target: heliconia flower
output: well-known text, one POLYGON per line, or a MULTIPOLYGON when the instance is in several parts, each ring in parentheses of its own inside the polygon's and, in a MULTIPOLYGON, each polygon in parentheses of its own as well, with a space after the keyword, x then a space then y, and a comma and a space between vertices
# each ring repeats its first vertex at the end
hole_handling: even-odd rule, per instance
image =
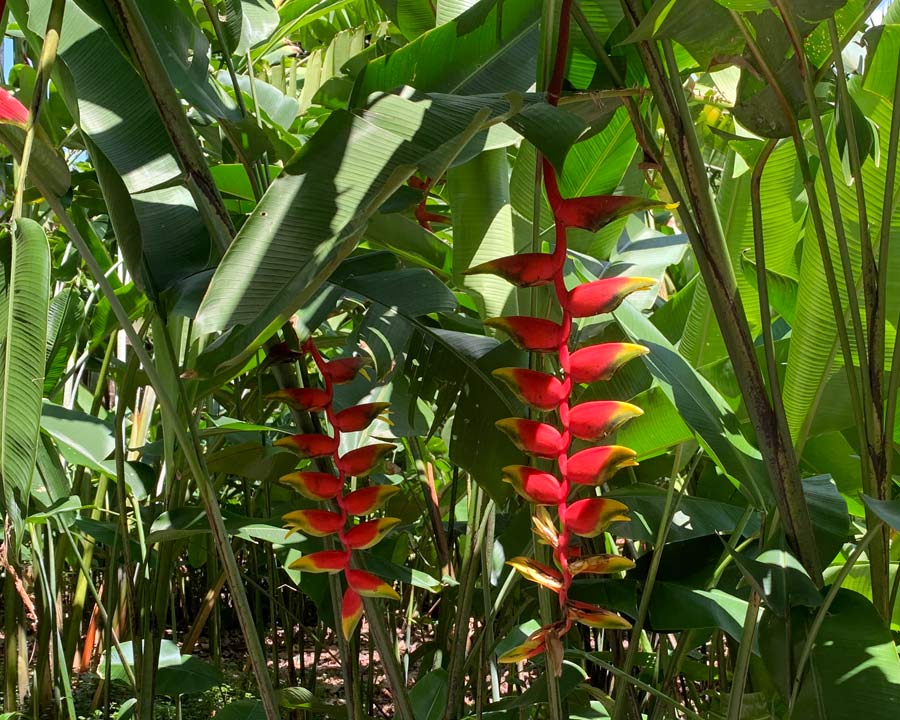
POLYGON ((325 510, 309 509, 289 512, 281 517, 290 527, 289 536, 295 532, 300 531, 307 535, 318 537, 324 537, 335 533, 343 528, 344 520, 340 514, 325 510))
POLYGON ((484 321, 485 325, 501 330, 510 336, 511 341, 517 346, 524 350, 547 353, 556 351, 562 340, 562 327, 557 323, 547 320, 526 316, 507 316, 491 318, 484 321))
POLYGON ((592 574, 611 574, 626 571, 633 568, 636 564, 631 560, 620 555, 608 554, 601 554, 574 559, 568 565, 570 573, 574 576, 585 573, 592 574))
POLYGON ((300 411, 315 412, 320 412, 326 409, 331 402, 332 398, 330 394, 321 389, 315 388, 285 388, 266 395, 266 400, 283 402, 300 411))
POLYGON ((609 380, 622 365, 633 359, 650 352, 645 346, 629 343, 602 343, 577 350, 570 357, 570 372, 573 382, 580 383, 590 383, 609 380))
POLYGON ((300 434, 279 438, 273 445, 288 448, 303 458, 311 458, 322 457, 332 455, 338 448, 338 439, 320 434, 300 434))
POLYGON ((341 605, 341 625, 344 638, 349 641, 352 636, 354 631, 360 620, 363 612, 363 607, 360 595, 349 586, 344 592, 341 605))
POLYGON ((520 400, 536 409, 544 411, 555 410, 568 395, 567 386, 555 377, 546 373, 522 368, 508 368, 495 369, 492 374, 507 384, 520 400))
POLYGON ((373 512, 381 506, 394 494, 400 490, 400 486, 392 485, 373 485, 353 491, 342 498, 341 502, 346 512, 351 515, 358 516, 367 515, 373 512))
POLYGON ((333 359, 324 364, 324 372, 334 384, 342 384, 350 382, 360 373, 366 378, 365 370, 363 369, 371 365, 371 361, 366 357, 362 356, 352 356, 348 357, 333 359))
POLYGON ((22 125, 26 125, 29 117, 29 111, 19 100, 9 93, 6 89, 0 88, 0 121, 12 122, 22 125))
POLYGON ((506 418, 495 423, 496 427, 508 435, 516 447, 529 454, 547 458, 555 458, 563 449, 563 438, 559 431, 551 425, 521 418, 506 418))
POLYGON ((355 550, 362 550, 370 548, 377 544, 394 526, 401 521, 397 518, 385 517, 361 523, 353 527, 344 534, 344 543, 346 547, 355 550))
POLYGON ((348 475, 360 477, 367 475, 389 454, 395 450, 395 446, 387 443, 377 443, 353 450, 340 457, 337 462, 338 468, 348 475))
POLYGON ((290 569, 313 573, 327 573, 331 574, 339 572, 347 567, 349 559, 349 552, 342 550, 326 550, 311 553, 303 556, 294 561, 288 566, 290 569))
POLYGON ((606 400, 588 402, 577 405, 570 410, 569 426, 571 434, 576 437, 590 441, 597 441, 615 430, 628 420, 643 414, 642 410, 636 406, 626 402, 606 400))
POLYGON ((562 588, 562 578, 559 572, 554 569, 525 556, 520 556, 511 559, 505 563, 512 567, 524 577, 529 580, 549 589, 555 592, 559 592, 562 588))
POLYGON ((545 650, 546 642, 546 628, 540 628, 529 636, 525 642, 509 650, 498 657, 498 662, 508 664, 522 662, 541 653, 545 650))
POLYGON ((551 205, 557 223, 562 223, 567 227, 578 228, 595 232, 614 220, 648 208, 666 206, 664 203, 639 197, 604 195, 596 195, 566 199, 562 198, 551 205))
POLYGON ((530 502, 539 505, 557 505, 561 499, 561 487, 559 481, 551 474, 529 466, 521 465, 512 465, 502 468, 502 474, 503 480, 509 483, 518 494, 530 502))
POLYGON ((496 275, 519 287, 532 287, 546 284, 552 281, 556 272, 560 269, 564 258, 545 253, 524 253, 503 257, 480 264, 465 271, 464 275, 485 274, 491 274, 496 275))
POLYGON ((342 483, 339 478, 328 473, 307 471, 289 473, 281 477, 279 481, 290 486, 304 496, 311 500, 322 501, 334 498, 342 488, 342 483))
POLYGON ((611 312, 619 306, 626 296, 636 291, 649 289, 656 283, 655 279, 643 277, 611 277, 597 280, 577 286, 570 290, 566 302, 567 308, 574 318, 582 318, 611 312))
POLYGON ((567 616, 571 620, 592 628, 600 629, 629 630, 633 626, 626 619, 611 611, 586 603, 570 600, 567 610, 567 616))
POLYGON ((544 506, 537 506, 532 517, 533 531, 539 538, 542 543, 549 545, 554 548, 558 547, 559 539, 559 535, 552 518, 544 506))
POLYGON ((565 517, 566 527, 577 535, 584 537, 594 537, 600 534, 613 522, 630 520, 627 514, 628 507, 620 502, 610 498, 592 497, 577 501, 568 505, 565 511, 565 517))
POLYGON ((346 569, 345 574, 349 586, 360 595, 366 597, 382 597, 399 600, 400 596, 391 585, 372 574, 358 569, 346 569))
POLYGON ((336 414, 334 424, 337 429, 342 432, 355 432, 360 431, 366 428, 384 411, 391 406, 389 402, 374 402, 354 406, 343 410, 336 414))
POLYGON ((629 448, 617 445, 605 445, 586 449, 574 454, 568 459, 567 468, 568 479, 572 482, 585 485, 600 485, 604 483, 623 467, 637 466, 636 453, 629 448))

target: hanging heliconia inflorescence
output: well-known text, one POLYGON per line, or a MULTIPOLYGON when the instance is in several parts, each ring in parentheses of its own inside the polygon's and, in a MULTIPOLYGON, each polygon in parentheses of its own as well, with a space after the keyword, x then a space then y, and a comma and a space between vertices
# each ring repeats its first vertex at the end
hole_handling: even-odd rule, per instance
MULTIPOLYGON (((633 567, 632 560, 613 554, 582 556, 572 536, 591 538, 602 534, 611 523, 628 519, 626 506, 615 500, 592 495, 575 500, 579 490, 600 487, 620 468, 636 465, 634 451, 614 444, 591 447, 569 455, 573 438, 597 443, 642 411, 630 403, 606 400, 570 405, 574 385, 608 380, 622 364, 647 352, 645 347, 629 343, 598 344, 570 351, 573 320, 612 312, 628 294, 654 286, 655 280, 641 277, 601 279, 567 289, 564 278, 568 227, 596 231, 614 219, 654 204, 641 198, 617 196, 562 197, 554 167, 545 159, 542 166, 545 190, 555 221, 555 246, 550 253, 525 253, 494 260, 469 269, 468 274, 495 274, 522 288, 553 284, 562 322, 527 316, 490 318, 485 324, 505 333, 519 348, 553 358, 558 372, 552 374, 524 368, 503 368, 493 372, 524 404, 541 413, 556 413, 557 423, 510 417, 497 423, 519 449, 534 457, 555 460, 555 473, 520 464, 503 468, 504 478, 519 495, 534 505, 533 528, 539 542, 551 546, 554 568, 527 557, 516 557, 509 562, 521 575, 557 593, 562 617, 534 632, 524 643, 501 656, 501 662, 518 662, 544 652, 558 675, 562 660, 562 640, 574 623, 602 629, 629 629, 631 623, 613 612, 569 597, 573 578, 581 574, 617 573, 633 567), (556 509, 555 520, 547 507, 556 509)), ((556 57, 547 101, 558 104, 567 54, 571 0, 562 1, 556 57)))
POLYGON ((371 573, 351 566, 351 553, 373 547, 400 521, 396 518, 384 517, 355 521, 372 515, 399 487, 389 485, 373 485, 346 492, 345 483, 349 477, 364 478, 395 449, 391 443, 374 443, 340 454, 341 434, 362 431, 387 410, 389 404, 380 402, 363 404, 336 411, 334 407, 334 386, 352 381, 365 368, 365 359, 357 356, 325 360, 311 338, 304 343, 304 350, 310 354, 323 380, 323 388, 288 388, 269 395, 267 399, 281 401, 300 411, 324 414, 331 429, 331 436, 317 433, 292 435, 278 440, 275 445, 288 448, 304 459, 331 458, 336 473, 307 470, 297 471, 282 477, 281 482, 288 484, 306 498, 321 502, 332 502, 337 509, 308 509, 293 511, 283 516, 291 534, 297 532, 316 537, 335 536, 341 548, 309 553, 290 564, 291 569, 316 573, 343 573, 347 584, 341 603, 341 624, 345 639, 351 637, 363 613, 362 597, 400 598, 391 585, 371 573))

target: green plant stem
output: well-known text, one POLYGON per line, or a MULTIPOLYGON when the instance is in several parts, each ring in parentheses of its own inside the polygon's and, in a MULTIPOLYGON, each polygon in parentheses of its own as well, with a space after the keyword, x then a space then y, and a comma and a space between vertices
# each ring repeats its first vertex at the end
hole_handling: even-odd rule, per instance
MULTIPOLYGON (((641 592, 641 599, 637 617, 632 628, 627 651, 623 665, 628 673, 633 666, 639 648, 641 635, 649 612, 649 606, 671 523, 671 518, 677 507, 681 495, 676 496, 676 483, 678 479, 684 445, 680 444, 676 449, 672 470, 667 487, 665 503, 655 541, 649 570, 641 592)), ((613 719, 618 720, 624 717, 628 704, 628 685, 624 684, 617 690, 613 719)))
POLYGON ((727 720, 741 720, 743 699, 752 651, 753 640, 756 630, 761 598, 757 592, 751 592, 747 607, 740 645, 735 664, 729 702, 727 720))
POLYGON ((797 664, 793 680, 789 705, 789 716, 792 714, 800 689, 807 662, 811 654, 818 634, 830 608, 844 581, 861 555, 881 531, 883 523, 879 519, 871 527, 842 566, 817 612, 803 645, 797 664))
POLYGON ((134 328, 125 309, 81 235, 59 200, 42 187, 45 198, 72 240, 105 296, 156 392, 159 403, 185 456, 198 488, 226 575, 237 615, 243 632, 250 660, 258 686, 262 703, 269 720, 277 720, 279 716, 278 704, 267 669, 266 661, 256 629, 233 550, 230 545, 216 496, 202 457, 197 451, 195 431, 186 429, 179 416, 177 400, 170 395, 153 361, 134 328))
MULTIPOLYGON (((668 136, 678 141, 672 146, 690 207, 682 206, 681 215, 716 315, 750 419, 756 431, 761 453, 765 461, 774 495, 785 518, 786 535, 793 551, 818 586, 822 584, 820 564, 811 522, 790 437, 780 426, 763 381, 754 345, 730 260, 722 228, 711 193, 705 165, 684 91, 680 84, 678 67, 669 43, 662 43, 667 53, 664 64, 653 42, 639 42, 637 47, 668 136), (668 77, 663 69, 668 65, 668 77)), ((643 5, 635 0, 621 0, 626 17, 633 27, 637 27, 643 17, 643 5)), ((666 178, 670 191, 678 185, 666 178)))

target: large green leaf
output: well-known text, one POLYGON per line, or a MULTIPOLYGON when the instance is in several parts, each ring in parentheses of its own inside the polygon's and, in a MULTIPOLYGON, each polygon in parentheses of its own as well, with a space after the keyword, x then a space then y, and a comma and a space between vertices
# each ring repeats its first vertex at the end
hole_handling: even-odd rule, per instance
POLYGON ((509 168, 505 149, 496 149, 483 152, 473 159, 448 171, 447 177, 453 222, 453 272, 455 280, 470 291, 484 317, 517 314, 515 288, 504 280, 492 275, 476 275, 463 278, 462 273, 472 267, 497 258, 515 254, 516 250, 514 238, 509 192, 509 168))
MULTIPOLYGON (((785 409, 792 434, 796 437, 809 415, 815 414, 824 396, 820 391, 828 379, 831 354, 836 338, 836 326, 820 253, 812 223, 808 223, 800 269, 797 308, 783 390, 785 409)), ((862 234, 856 205, 856 190, 842 182, 839 148, 831 131, 829 135, 829 157, 837 175, 837 191, 854 278, 859 282, 862 234)), ((891 225, 887 296, 886 358, 891 356, 897 329, 892 325, 900 307, 900 251, 900 215, 894 212, 891 225)), ((879 164, 867 156, 862 167, 868 215, 873 240, 879 238, 887 165, 884 159, 879 164)), ((867 90, 855 81, 851 83, 851 93, 866 116, 878 127, 880 147, 888 148, 892 109, 888 100, 867 90)), ((847 298, 840 268, 835 222, 827 197, 824 179, 821 171, 816 178, 815 190, 821 207, 828 245, 839 276, 838 282, 842 308, 847 308, 847 298)), ((873 58, 869 59, 868 79, 896 71, 896 55, 888 44, 879 43, 873 58)), ((841 370, 841 354, 839 350, 831 373, 841 370)), ((900 32, 900 26, 885 26, 885 32, 900 32)), ((896 196, 891 200, 895 209, 900 198, 896 196)))
POLYGON ((717 589, 706 591, 668 582, 657 582, 654 588, 650 609, 650 619, 653 629, 659 631, 673 631, 689 629, 707 629, 720 628, 733 638, 740 641, 746 614, 747 602, 739 598, 717 589))
POLYGON ((410 692, 410 700, 413 706, 416 720, 439 720, 445 716, 449 690, 448 685, 449 681, 447 672, 443 668, 438 668, 418 679, 410 692))
POLYGON ((754 503, 760 503, 772 496, 760 454, 743 436, 736 417, 721 395, 701 376, 697 373, 658 330, 626 301, 614 314, 616 320, 629 338, 648 347, 651 352, 642 358, 650 371, 704 447, 722 468, 754 503))
POLYGON ((416 171, 438 177, 463 146, 483 126, 490 115, 509 111, 509 104, 498 98, 403 95, 378 95, 365 111, 336 111, 275 180, 239 233, 214 275, 196 318, 199 325, 205 331, 224 330, 241 324, 246 330, 245 357, 307 300, 358 242, 367 221, 382 203, 416 171))
POLYGON ((17 521, 20 516, 17 509, 19 502, 26 503, 35 466, 40 425, 42 382, 44 372, 50 273, 50 255, 48 242, 40 225, 29 219, 20 218, 0 241, 0 343, 0 468, 3 477, 1 498, 6 511, 17 521))
POLYGON ((44 382, 44 393, 53 389, 65 370, 66 364, 76 345, 84 319, 84 302, 78 292, 72 288, 66 288, 53 298, 49 306, 47 326, 46 363, 44 382))
MULTIPOLYGON (((67 70, 62 85, 63 96, 84 135, 119 242, 131 275, 152 296, 207 266, 213 249, 203 222, 191 195, 182 182, 183 174, 168 135, 144 83, 107 26, 111 22, 104 7, 89 3, 90 15, 76 2, 68 2, 59 43, 59 57, 67 70)), ((10 3, 21 25, 31 31, 28 35, 37 55, 52 1, 32 0, 27 6, 21 1, 10 3)))

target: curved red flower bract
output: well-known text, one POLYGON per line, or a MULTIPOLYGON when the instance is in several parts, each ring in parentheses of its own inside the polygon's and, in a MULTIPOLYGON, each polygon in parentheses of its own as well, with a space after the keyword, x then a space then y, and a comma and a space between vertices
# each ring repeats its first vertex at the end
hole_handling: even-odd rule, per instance
POLYGON ((563 447, 563 438, 559 431, 551 425, 535 421, 518 418, 506 418, 495 423, 496 427, 509 436, 515 446, 524 452, 540 457, 549 458, 555 458, 561 451, 563 447))
POLYGON ((601 279, 578 286, 569 291, 566 301, 567 310, 576 318, 583 318, 613 312, 628 295, 636 291, 649 289, 656 283, 655 279, 642 277, 613 277, 601 279))
POLYGON ((604 445, 583 450, 571 456, 568 461, 567 472, 571 482, 584 485, 602 485, 618 471, 623 468, 637 465, 636 453, 629 448, 617 445, 604 445))
POLYGON ((523 465, 511 465, 503 468, 501 472, 503 480, 509 483, 518 494, 530 502, 539 505, 557 505, 561 499, 561 486, 555 476, 532 467, 523 465))
POLYGON ((279 481, 290 486, 304 496, 311 500, 322 501, 333 499, 340 491, 343 484, 340 478, 328 473, 308 471, 290 473, 281 477, 279 481))
POLYGON ((343 497, 342 504, 347 513, 354 516, 361 516, 370 514, 383 505, 389 498, 400 490, 400 486, 390 485, 373 485, 356 490, 343 497))
POLYGON ((608 610, 582 602, 570 601, 567 611, 568 618, 573 621, 595 629, 622 630, 628 630, 632 627, 631 623, 619 615, 608 610))
POLYGON ((360 595, 364 597, 381 597, 399 600, 400 596, 391 585, 374 575, 368 572, 356 569, 346 569, 345 574, 349 586, 360 595))
POLYGON ((12 122, 22 125, 26 125, 29 118, 29 110, 16 98, 12 95, 4 88, 0 88, 0 121, 12 122))
POLYGON ((345 569, 349 561, 349 551, 326 550, 312 553, 303 556, 294 561, 288 566, 290 569, 313 573, 326 573, 333 574, 345 569))
POLYGON ((630 343, 604 343, 583 348, 576 351, 570 356, 570 373, 573 383, 590 383, 609 380, 619 368, 634 358, 647 354, 649 350, 643 346, 630 343))
POLYGON ((397 518, 386 517, 361 523, 353 527, 344 534, 344 542, 347 547, 353 550, 362 550, 371 548, 375 545, 396 525, 401 521, 397 518))
POLYGON ((508 385, 520 400, 534 408, 543 411, 555 410, 568 395, 567 386, 555 377, 546 373, 522 368, 498 368, 491 373, 508 385))
POLYGON ((525 642, 507 651, 498 657, 498 662, 505 664, 518 663, 531 658, 544 652, 546 645, 546 638, 547 628, 542 627, 530 635, 525 642))
POLYGON ((487 274, 496 275, 519 287, 534 287, 550 283, 562 265, 562 259, 548 253, 523 253, 519 254, 503 257, 480 264, 465 271, 464 275, 487 274))
POLYGON ((394 445, 385 443, 377 443, 353 450, 343 455, 336 461, 340 470, 348 475, 360 477, 368 475, 384 458, 395 450, 394 445))
POLYGON ((551 204, 556 220, 568 227, 596 232, 614 220, 631 214, 640 210, 665 206, 662 202, 648 200, 640 197, 605 195, 597 195, 558 200, 551 204))
POLYGON ((299 434, 281 438, 274 442, 274 446, 285 447, 293 451, 302 458, 312 458, 323 457, 331 455, 338 449, 338 439, 320 434, 299 434))
POLYGON ((349 586, 344 592, 341 603, 341 625, 344 638, 349 641, 353 634, 362 616, 363 610, 363 606, 360 595, 349 586))
POLYGON ((325 510, 309 509, 289 512, 281 517, 291 528, 288 535, 298 531, 310 536, 323 537, 336 533, 343 528, 344 522, 341 514, 325 510))
POLYGON ((623 572, 631 569, 636 565, 633 561, 620 555, 608 554, 600 554, 572 560, 569 564, 569 571, 574 576, 581 574, 609 574, 623 572))
POLYGON ((374 402, 354 406, 343 410, 339 412, 335 415, 335 427, 342 432, 355 432, 363 430, 369 426, 380 414, 390 407, 390 403, 386 402, 374 402))
POLYGON ((593 497, 574 502, 567 506, 565 513, 565 519, 567 528, 577 535, 584 537, 595 537, 600 534, 613 522, 630 520, 627 514, 627 506, 616 500, 608 498, 593 497))
POLYGON ((548 353, 556 351, 562 338, 562 327, 557 323, 547 320, 526 316, 506 316, 486 319, 483 323, 490 327, 501 330, 506 333, 514 344, 522 349, 534 352, 548 353))
POLYGON ((630 419, 642 415, 643 411, 638 407, 626 402, 605 400, 582 403, 572 408, 570 412, 570 432, 576 437, 590 441, 598 441, 615 430, 630 419))
POLYGON ((371 361, 367 357, 361 356, 352 356, 350 357, 333 359, 324 364, 323 373, 328 376, 332 383, 337 385, 351 382, 365 368, 371 365, 371 361))
POLYGON ((332 399, 330 394, 321 389, 315 388, 285 388, 266 395, 266 400, 283 402, 300 411, 315 412, 321 412, 330 405, 332 399))

